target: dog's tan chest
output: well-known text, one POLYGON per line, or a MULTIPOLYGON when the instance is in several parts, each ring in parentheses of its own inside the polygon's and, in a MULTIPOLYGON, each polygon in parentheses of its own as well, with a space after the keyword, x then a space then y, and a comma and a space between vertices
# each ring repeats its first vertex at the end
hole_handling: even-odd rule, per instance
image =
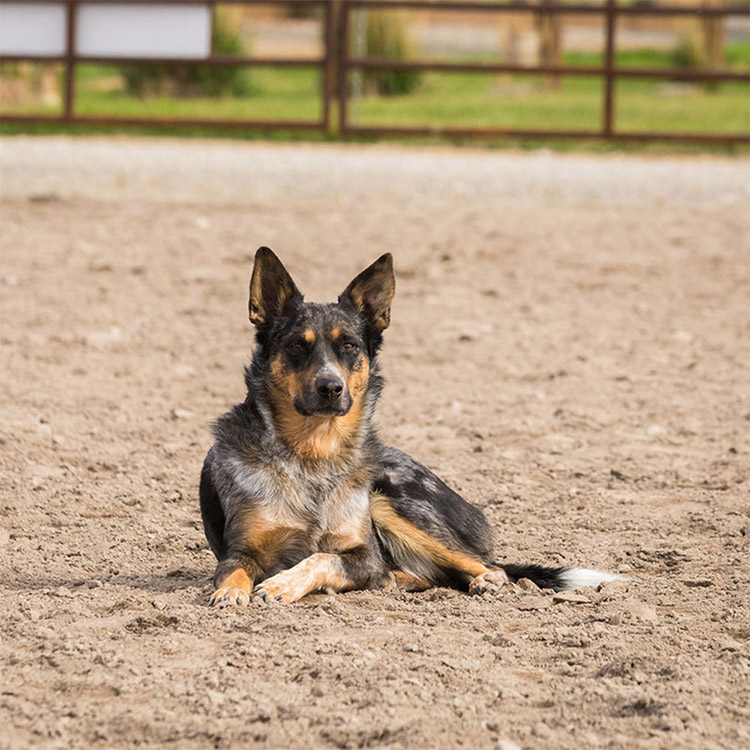
POLYGON ((310 551, 339 552, 365 544, 370 528, 369 499, 369 487, 358 478, 350 477, 326 492, 301 474, 272 467, 251 469, 244 465, 237 476, 253 499, 246 507, 246 538, 251 547, 269 551, 290 544, 305 548, 310 551))

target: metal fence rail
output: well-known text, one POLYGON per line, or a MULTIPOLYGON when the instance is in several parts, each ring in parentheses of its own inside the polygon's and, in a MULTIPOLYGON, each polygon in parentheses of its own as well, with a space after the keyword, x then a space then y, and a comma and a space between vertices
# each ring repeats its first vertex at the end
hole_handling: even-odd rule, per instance
MULTIPOLYGON (((62 62, 65 70, 62 113, 58 116, 12 114, 1 117, 3 122, 81 124, 88 125, 190 127, 317 131, 333 135, 336 124, 339 136, 423 136, 548 138, 648 141, 653 140, 726 144, 750 142, 749 133, 691 133, 651 131, 635 132, 618 130, 615 126, 616 84, 619 79, 655 79, 700 82, 750 82, 747 73, 723 70, 698 70, 618 67, 615 60, 617 21, 622 16, 677 16, 701 18, 722 18, 730 16, 750 17, 750 6, 618 4, 618 0, 607 0, 602 4, 564 4, 553 0, 500 2, 471 0, 442 2, 433 0, 231 0, 231 4, 319 7, 323 9, 324 55, 317 58, 272 58, 216 56, 212 51, 208 58, 158 58, 83 56, 76 51, 76 22, 79 3, 115 3, 119 0, 58 0, 66 5, 66 50, 60 56, 20 55, 0 55, 0 61, 62 62), (599 130, 534 129, 442 126, 428 123, 412 126, 356 125, 350 117, 350 77, 355 70, 399 70, 526 75, 577 76, 595 77, 603 80, 602 121, 599 130), (82 63, 97 63, 118 65, 183 64, 211 66, 257 66, 312 68, 321 72, 320 98, 322 115, 318 120, 268 120, 246 119, 88 116, 76 114, 75 66, 82 63), (527 66, 501 63, 452 62, 355 57, 350 55, 352 12, 365 9, 382 10, 437 10, 459 13, 474 12, 604 16, 605 36, 602 66, 546 65, 527 66), (334 124, 331 114, 333 100, 338 104, 338 122, 334 124)), ((142 3, 206 4, 206 0, 137 0, 142 3)), ((44 3, 50 0, 24 0, 28 3, 44 3)))
POLYGON ((400 135, 428 136, 439 134, 480 138, 493 137, 597 139, 644 141, 655 140, 718 143, 746 143, 750 138, 750 134, 649 132, 624 132, 615 130, 615 84, 618 78, 644 78, 703 82, 732 81, 748 82, 748 74, 718 70, 705 71, 650 68, 618 68, 615 63, 617 17, 621 15, 682 16, 704 17, 748 16, 748 7, 685 6, 671 5, 652 6, 645 4, 618 6, 616 0, 608 0, 602 5, 541 2, 432 2, 428 0, 347 0, 343 3, 339 35, 339 130, 342 135, 400 135), (412 126, 361 126, 351 123, 349 115, 349 74, 356 69, 362 70, 375 69, 455 72, 571 75, 604 78, 602 122, 599 130, 517 129, 507 128, 468 128, 434 125, 412 126), (456 12, 477 11, 499 13, 527 13, 605 15, 604 66, 528 66, 487 63, 458 63, 349 57, 350 14, 354 9, 436 9, 456 12))

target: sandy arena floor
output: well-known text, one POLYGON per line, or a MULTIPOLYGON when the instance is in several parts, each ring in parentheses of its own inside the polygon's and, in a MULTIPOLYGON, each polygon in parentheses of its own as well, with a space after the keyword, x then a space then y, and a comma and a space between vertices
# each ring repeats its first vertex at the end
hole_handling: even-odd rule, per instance
POLYGON ((2 389, 0 397, 1 748, 164 747, 568 749, 593 748, 747 748, 750 744, 750 396, 748 165, 740 160, 565 156, 367 147, 273 145, 168 140, 4 138, 0 143, 2 173, 2 389), (253 343, 245 300, 253 253, 260 243, 275 248, 310 299, 333 299, 360 268, 388 249, 396 257, 398 289, 382 361, 388 383, 378 416, 384 438, 424 461, 490 516, 500 559, 595 566, 628 574, 631 580, 566 601, 512 587, 485 599, 443 589, 416 594, 375 591, 312 597, 296 605, 214 611, 206 606, 214 564, 200 524, 196 487, 212 419, 244 396, 241 371, 253 343))

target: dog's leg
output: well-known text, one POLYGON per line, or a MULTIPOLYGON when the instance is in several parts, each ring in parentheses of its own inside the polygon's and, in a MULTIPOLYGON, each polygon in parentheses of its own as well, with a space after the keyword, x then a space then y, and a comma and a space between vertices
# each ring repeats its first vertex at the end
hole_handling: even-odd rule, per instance
POLYGON ((489 591, 498 589, 510 581, 504 570, 499 569, 491 569, 486 572, 472 578, 469 584, 469 593, 474 594, 483 594, 489 591))
POLYGON ((381 584, 387 576, 379 550, 376 545, 372 544, 350 550, 342 554, 326 553, 314 553, 291 568, 283 571, 265 580, 255 587, 254 595, 264 601, 275 600, 288 603, 297 601, 309 593, 318 590, 323 590, 332 593, 368 588, 381 584))
POLYGON ((210 599, 210 606, 218 605, 223 606, 229 604, 247 605, 250 600, 255 579, 259 576, 260 570, 256 561, 251 556, 240 554, 235 554, 231 553, 218 564, 214 577, 214 583, 215 589, 210 599))
POLYGON ((427 590, 433 587, 433 583, 425 578, 412 575, 400 570, 395 570, 391 572, 392 578, 392 583, 395 588, 410 592, 419 592, 427 590))
POLYGON ((225 515, 213 480, 212 469, 214 458, 214 448, 211 448, 206 457, 201 473, 199 494, 201 514, 206 537, 210 547, 217 559, 222 559, 226 554, 226 547, 223 537, 225 525, 225 515))
POLYGON ((503 570, 486 564, 471 552, 453 549, 399 514, 390 499, 380 493, 372 492, 370 498, 370 506, 372 517, 380 538, 397 567, 404 570, 414 579, 425 579, 433 584, 451 581, 467 587, 471 593, 480 594, 503 585, 508 579, 503 570))

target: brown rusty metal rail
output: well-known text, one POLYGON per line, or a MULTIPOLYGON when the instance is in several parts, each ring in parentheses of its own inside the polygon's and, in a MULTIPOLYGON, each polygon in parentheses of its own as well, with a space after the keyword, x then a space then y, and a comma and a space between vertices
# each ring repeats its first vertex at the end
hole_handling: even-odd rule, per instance
MULTIPOLYGON (((65 68, 62 115, 4 114, 0 121, 8 123, 34 123, 121 126, 228 128, 239 129, 329 131, 331 126, 330 107, 331 80, 333 68, 332 48, 334 20, 332 16, 332 0, 231 0, 231 4, 323 7, 324 56, 317 58, 264 58, 240 56, 232 57, 211 55, 207 58, 193 58, 173 57, 168 58, 79 56, 75 49, 77 9, 82 0, 59 0, 66 5, 66 51, 60 56, 36 55, 0 55, 0 62, 13 61, 52 63, 63 63, 65 68), (321 71, 321 116, 319 120, 289 120, 147 117, 81 116, 75 112, 75 71, 78 63, 123 65, 188 64, 211 66, 311 68, 321 71)), ((213 11, 217 0, 138 0, 139 3, 151 4, 210 5, 213 11)), ((92 0, 98 4, 111 4, 122 0, 92 0)), ((24 0, 27 4, 47 2, 51 0, 24 0)), ((88 5, 93 1, 85 0, 88 5)))
POLYGON ((427 0, 344 0, 339 27, 338 66, 339 131, 342 136, 366 135, 423 136, 443 135, 476 138, 496 137, 590 139, 645 141, 656 140, 726 144, 749 142, 750 134, 651 132, 616 131, 614 121, 616 80, 622 78, 640 78, 708 82, 728 81, 749 82, 748 74, 721 70, 704 71, 649 68, 617 68, 615 60, 617 18, 622 15, 679 16, 706 17, 749 16, 750 7, 733 5, 719 6, 650 5, 644 2, 620 7, 615 0, 605 0, 604 4, 569 4, 553 2, 442 2, 427 0), (437 125, 407 126, 356 125, 351 122, 349 114, 349 74, 354 70, 372 70, 376 69, 454 72, 571 75, 604 78, 601 128, 597 130, 520 129, 516 128, 472 128, 437 125), (583 15, 603 15, 605 19, 604 65, 600 67, 582 66, 527 66, 486 63, 459 63, 350 57, 350 15, 356 9, 395 9, 516 13, 583 15))

